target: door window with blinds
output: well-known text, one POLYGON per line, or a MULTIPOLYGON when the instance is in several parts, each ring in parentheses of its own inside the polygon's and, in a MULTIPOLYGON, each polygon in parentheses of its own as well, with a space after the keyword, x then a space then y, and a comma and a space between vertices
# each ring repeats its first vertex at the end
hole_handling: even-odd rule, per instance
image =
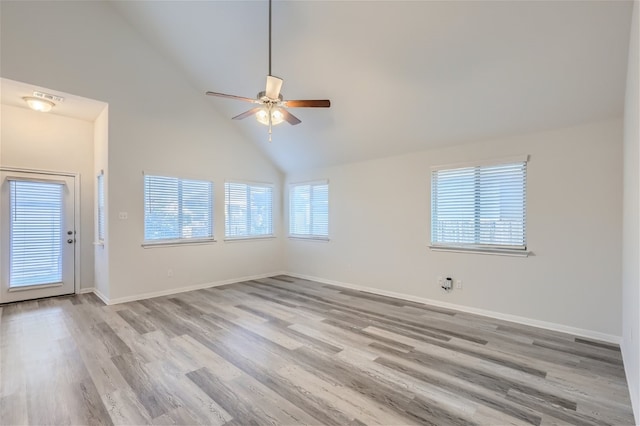
POLYGON ((273 237, 273 186, 268 184, 252 184, 225 182, 225 239, 242 239, 266 237, 273 237))
POLYGON ((496 163, 458 167, 437 167, 432 169, 431 194, 431 247, 435 249, 444 248, 478 251, 513 252, 526 252, 526 183, 527 157, 504 160, 496 163))
POLYGON ((329 202, 328 197, 329 189, 327 181, 309 183, 295 184, 290 185, 289 198, 290 203, 289 216, 289 236, 299 238, 322 239, 327 240, 329 235, 328 230, 329 223, 328 206, 329 202))
POLYGON ((145 244, 213 241, 213 185, 211 181, 144 174, 144 234, 145 244))
POLYGON ((63 202, 64 190, 63 183, 14 180, 9 180, 10 198, 10 259, 9 284, 10 288, 26 287, 58 283, 62 282, 62 244, 64 221, 64 207, 63 202))

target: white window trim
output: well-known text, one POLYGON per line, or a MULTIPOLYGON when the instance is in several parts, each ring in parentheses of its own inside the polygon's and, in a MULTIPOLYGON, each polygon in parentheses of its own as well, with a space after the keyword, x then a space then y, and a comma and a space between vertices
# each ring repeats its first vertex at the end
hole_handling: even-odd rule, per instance
MULTIPOLYGON (((142 170, 143 180, 143 198, 142 202, 143 216, 145 211, 144 181, 144 177, 148 175, 153 176, 165 177, 178 179, 199 180, 209 182, 211 183, 211 195, 212 199, 211 214, 211 228, 212 236, 205 238, 191 238, 152 240, 143 239, 140 247, 147 248, 172 247, 190 245, 200 245, 209 244, 217 242, 215 238, 215 182, 209 178, 201 177, 203 176, 198 177, 191 175, 186 175, 182 174, 178 175, 171 173, 142 170)), ((145 225, 143 221, 143 234, 145 225)))
MULTIPOLYGON (((288 239, 293 240, 305 241, 328 242, 330 241, 330 225, 329 223, 326 236, 299 234, 293 234, 290 232, 291 210, 291 189, 296 186, 307 185, 329 185, 329 179, 323 180, 316 180, 296 182, 292 182, 287 185, 289 189, 287 194, 288 200, 288 223, 287 225, 288 239)), ((329 202, 327 214, 330 217, 331 206, 329 202)))
POLYGON ((236 179, 225 179, 224 182, 225 184, 228 183, 243 184, 248 185, 269 187, 274 188, 275 186, 276 185, 271 182, 255 181, 250 180, 236 179))
POLYGON ((105 177, 104 170, 101 170, 99 174, 96 177, 96 197, 97 201, 96 206, 96 213, 97 219, 96 228, 95 234, 97 238, 94 244, 95 245, 104 247, 105 243, 106 232, 106 228, 105 224, 107 215, 106 212, 105 186, 105 177), (101 176, 102 180, 102 192, 103 198, 105 202, 103 206, 103 228, 105 235, 100 236, 100 210, 99 206, 100 204, 98 186, 98 180, 101 176))
POLYGON ((271 239, 276 238, 275 234, 271 233, 273 234, 261 235, 239 236, 225 236, 224 239, 225 242, 243 241, 250 240, 254 240, 271 239))
POLYGON ((528 257, 533 255, 533 252, 523 249, 494 248, 475 246, 469 246, 443 245, 432 244, 428 246, 432 251, 441 252, 468 253, 491 255, 497 255, 517 257, 528 257))
POLYGON ((511 163, 517 163, 521 162, 528 163, 529 161, 529 155, 517 155, 519 156, 514 156, 486 159, 478 161, 473 161, 453 163, 436 165, 431 167, 431 171, 445 170, 450 169, 471 167, 475 167, 492 166, 511 163))
POLYGON ((297 234, 290 234, 287 238, 291 240, 308 241, 325 242, 329 242, 331 238, 327 237, 315 236, 309 236, 297 234))
POLYGON ((288 187, 303 185, 322 185, 327 184, 327 185, 331 182, 327 179, 323 180, 312 180, 308 181, 292 182, 288 183, 288 187))
POLYGON ((273 217, 274 207, 274 203, 275 185, 271 183, 241 180, 225 180, 224 184, 225 186, 224 191, 225 213, 225 234, 224 241, 228 242, 270 239, 276 238, 275 229, 275 222, 273 217), (271 188, 272 205, 271 208, 271 233, 262 235, 232 236, 226 236, 226 204, 227 200, 226 187, 226 183, 233 184, 243 184, 249 186, 257 186, 271 188))
POLYGON ((269 235, 260 236, 238 237, 226 237, 224 240, 225 243, 246 242, 252 241, 255 240, 268 240, 277 239, 276 235, 271 234, 269 235))
MULTIPOLYGON (((475 245, 471 244, 465 245, 457 245, 453 243, 432 243, 428 246, 431 251, 440 252, 467 253, 475 254, 492 255, 519 257, 527 257, 535 255, 532 251, 528 250, 528 246, 521 248, 509 248, 508 246, 488 245, 475 245)), ((524 155, 487 159, 479 161, 454 163, 431 166, 431 172, 459 168, 493 166, 502 164, 517 163, 529 163, 529 154, 524 155)), ((431 233, 431 224, 429 227, 431 233)))
POLYGON ((194 174, 178 172, 174 172, 160 171, 151 169, 149 170, 143 170, 141 175, 145 176, 147 175, 182 179, 207 181, 215 184, 211 176, 200 174, 194 174))
POLYGON ((199 239, 184 239, 162 240, 146 240, 140 245, 144 248, 173 247, 188 245, 202 245, 209 244, 217 242, 217 240, 213 238, 203 238, 199 239))

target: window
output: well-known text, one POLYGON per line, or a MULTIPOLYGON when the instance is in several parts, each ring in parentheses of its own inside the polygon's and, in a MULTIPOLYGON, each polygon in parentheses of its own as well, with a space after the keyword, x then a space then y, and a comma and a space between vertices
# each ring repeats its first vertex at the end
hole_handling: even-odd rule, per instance
POLYGON ((271 185, 259 184, 248 184, 227 182, 225 185, 225 237, 229 239, 236 239, 262 237, 268 237, 273 235, 272 207, 273 197, 273 190, 271 185))
POLYGON ((328 239, 328 182, 324 182, 300 184, 291 185, 290 189, 289 234, 293 237, 324 239, 328 239))
POLYGON ((9 284, 11 288, 45 284, 58 283, 62 281, 62 241, 64 221, 64 191, 63 184, 48 182, 9 180, 10 186, 10 239, 10 263, 9 284))
POLYGON ((98 242, 103 243, 105 238, 105 209, 104 186, 104 173, 97 176, 97 238, 98 242))
POLYGON ((192 242, 200 240, 213 240, 213 185, 210 181, 186 179, 162 176, 144 175, 145 233, 145 242, 157 243, 168 242, 192 242))
POLYGON ((526 172, 527 158, 511 159, 498 164, 478 165, 454 168, 433 168, 432 173, 432 207, 431 240, 432 248, 470 249, 469 250, 504 252, 526 250, 526 172))

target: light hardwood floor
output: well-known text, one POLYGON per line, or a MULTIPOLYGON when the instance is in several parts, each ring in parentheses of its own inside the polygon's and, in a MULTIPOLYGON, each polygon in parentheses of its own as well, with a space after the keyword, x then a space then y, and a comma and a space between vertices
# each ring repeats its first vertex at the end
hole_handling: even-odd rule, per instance
POLYGON ((275 277, 107 307, 92 294, 18 303, 0 307, 0 424, 227 424, 231 425, 300 424, 351 425, 372 424, 483 424, 487 425, 538 424, 622 425, 634 423, 619 348, 612 345, 458 312, 287 277, 275 277))

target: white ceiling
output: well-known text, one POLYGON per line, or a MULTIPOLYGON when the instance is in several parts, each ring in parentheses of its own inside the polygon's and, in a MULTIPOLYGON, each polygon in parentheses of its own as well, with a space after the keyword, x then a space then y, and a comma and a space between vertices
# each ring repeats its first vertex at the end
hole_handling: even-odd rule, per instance
MULTIPOLYGON (((274 128, 273 143, 268 143, 266 129, 251 118, 233 123, 271 157, 285 171, 357 161, 513 134, 555 128, 622 115, 632 2, 614 1, 275 1, 273 5, 273 74, 284 79, 283 93, 286 99, 331 99, 331 109, 291 109, 304 123, 294 127, 285 123, 274 128)), ((157 49, 183 70, 196 89, 204 94, 208 90, 253 97, 264 88, 267 68, 267 1, 116 1, 111 4, 157 49)), ((252 106, 243 102, 209 97, 211 106, 230 118, 252 106)))

